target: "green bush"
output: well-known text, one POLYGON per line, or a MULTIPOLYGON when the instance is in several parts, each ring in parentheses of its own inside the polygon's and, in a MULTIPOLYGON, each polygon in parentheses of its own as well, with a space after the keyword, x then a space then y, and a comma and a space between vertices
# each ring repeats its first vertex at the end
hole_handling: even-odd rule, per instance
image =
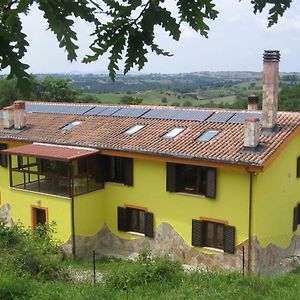
POLYGON ((163 283, 174 284, 179 283, 183 276, 183 270, 179 262, 173 261, 166 257, 153 257, 149 252, 142 252, 139 256, 136 262, 128 262, 128 264, 123 264, 118 268, 112 270, 105 280, 107 285, 112 288, 116 290, 121 290, 125 291, 133 289, 140 286, 145 285, 156 283, 163 283))
POLYGON ((31 229, 24 229, 21 225, 16 225, 10 228, 6 227, 4 223, 0 221, 0 263, 1 267, 11 271, 18 270, 20 274, 25 274, 33 278, 45 280, 55 280, 67 278, 67 274, 62 264, 62 253, 57 245, 52 238, 54 225, 39 227, 33 233, 31 229))

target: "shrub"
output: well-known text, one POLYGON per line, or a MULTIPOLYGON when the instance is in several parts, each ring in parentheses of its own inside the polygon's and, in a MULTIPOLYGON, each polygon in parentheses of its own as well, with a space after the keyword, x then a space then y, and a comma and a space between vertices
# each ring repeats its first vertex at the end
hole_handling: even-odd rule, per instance
POLYGON ((121 290, 125 291, 133 289, 142 285, 146 285, 154 283, 164 283, 168 282, 168 284, 177 283, 180 281, 183 275, 183 271, 181 266, 179 262, 173 261, 167 257, 152 257, 151 253, 147 252, 142 252, 139 256, 136 262, 128 262, 128 264, 121 265, 120 268, 114 270, 107 276, 106 280, 106 284, 110 287, 116 290, 121 290))
POLYGON ((9 270, 19 270, 20 274, 26 274, 34 278, 38 278, 44 280, 52 280, 63 279, 67 277, 67 273, 62 266, 62 254, 59 248, 52 238, 54 225, 39 227, 33 232, 29 229, 24 229, 21 225, 16 225, 8 229, 2 221, 0 224, 0 262, 2 266, 9 270))

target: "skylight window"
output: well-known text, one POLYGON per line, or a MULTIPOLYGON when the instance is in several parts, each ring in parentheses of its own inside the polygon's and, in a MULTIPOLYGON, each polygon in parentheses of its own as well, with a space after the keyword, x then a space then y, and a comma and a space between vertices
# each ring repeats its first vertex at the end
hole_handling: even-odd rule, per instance
POLYGON ((60 129, 64 132, 68 131, 72 129, 82 123, 80 122, 82 121, 75 120, 77 121, 74 121, 68 124, 62 128, 60 129))
POLYGON ((174 138, 184 130, 185 128, 180 127, 176 127, 172 129, 163 136, 163 138, 168 139, 172 139, 174 138))
POLYGON ((218 135, 220 131, 219 130, 215 130, 211 129, 209 130, 208 130, 201 135, 197 139, 197 141, 201 142, 205 142, 209 141, 213 138, 218 135))
POLYGON ((124 132, 122 133, 125 135, 130 136, 136 133, 141 130, 141 129, 145 127, 146 126, 141 124, 137 124, 128 129, 124 132))

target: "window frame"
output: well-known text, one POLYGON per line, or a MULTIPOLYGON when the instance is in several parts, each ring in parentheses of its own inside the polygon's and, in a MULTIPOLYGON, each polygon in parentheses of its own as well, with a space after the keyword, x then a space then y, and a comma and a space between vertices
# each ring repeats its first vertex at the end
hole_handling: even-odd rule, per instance
POLYGON ((203 142, 205 143, 210 141, 220 134, 221 131, 218 129, 209 129, 205 131, 195 140, 198 142, 203 143, 203 142))
POLYGON ((215 168, 184 164, 167 163, 166 190, 170 192, 185 193, 196 195, 204 196, 210 198, 216 198, 217 169, 215 168), (188 186, 188 182, 192 176, 194 179, 194 183, 192 179, 192 184, 190 188, 188 186))
POLYGON ((175 126, 177 127, 172 127, 169 131, 165 133, 162 137, 167 140, 171 140, 175 138, 182 133, 183 133, 186 128, 182 127, 179 127, 175 126), (178 131, 180 132, 175 132, 178 131))
POLYGON ((192 245, 198 247, 206 247, 221 250, 228 253, 234 254, 235 250, 235 227, 230 225, 226 222, 222 222, 217 220, 200 220, 192 219, 192 245), (209 231, 209 225, 212 226, 213 231, 213 235, 210 241, 208 239, 209 231), (218 237, 218 228, 222 228, 222 238, 218 237))
POLYGON ((135 124, 133 125, 129 128, 122 132, 123 135, 126 136, 132 136, 137 133, 141 131, 146 125, 142 124, 135 124))
POLYGON ((154 238, 154 216, 152 212, 149 212, 147 208, 134 207, 128 206, 123 207, 117 207, 117 220, 118 230, 121 231, 130 233, 143 234, 144 236, 154 238), (132 218, 132 213, 139 214, 133 218, 136 218, 137 224, 131 224, 135 221, 132 218))

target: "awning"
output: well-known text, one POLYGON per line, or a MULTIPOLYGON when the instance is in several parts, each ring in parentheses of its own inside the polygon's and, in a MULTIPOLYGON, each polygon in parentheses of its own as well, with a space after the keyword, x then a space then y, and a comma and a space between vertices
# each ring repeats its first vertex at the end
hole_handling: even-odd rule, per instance
POLYGON ((62 145, 45 144, 39 143, 30 144, 2 150, 1 152, 6 154, 22 156, 39 158, 51 160, 64 161, 66 162, 78 159, 82 157, 89 156, 95 154, 99 152, 99 150, 90 148, 68 146, 62 145))

